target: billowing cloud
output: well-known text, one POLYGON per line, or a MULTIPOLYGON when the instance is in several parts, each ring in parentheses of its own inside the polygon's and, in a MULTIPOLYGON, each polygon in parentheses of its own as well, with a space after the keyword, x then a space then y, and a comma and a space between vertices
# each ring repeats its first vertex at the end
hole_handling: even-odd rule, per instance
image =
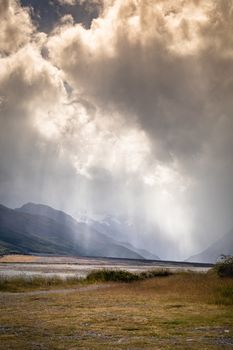
POLYGON ((136 0, 62 1, 63 5, 98 7, 99 16, 92 20, 90 27, 76 22, 71 12, 63 16, 49 35, 39 33, 32 24, 28 8, 22 8, 18 2, 11 0, 2 2, 0 29, 0 49, 2 53, 0 60, 0 103, 1 137, 1 181, 0 193, 3 201, 13 203, 29 200, 46 202, 66 209, 74 213, 80 210, 127 214, 143 218, 155 226, 146 239, 148 246, 163 238, 167 248, 163 245, 161 255, 165 257, 181 257, 222 235, 233 226, 232 214, 233 202, 232 180, 233 176, 232 59, 232 22, 233 10, 231 2, 193 1, 178 0, 174 5, 169 1, 136 0), (172 243, 181 249, 179 255, 172 255, 172 243), (12 199, 11 187, 17 194, 17 200, 12 199), (23 193, 27 176, 28 192, 23 193), (67 197, 66 185, 70 191, 67 197))
POLYGON ((200 150, 209 132, 209 126, 212 122, 209 104, 205 98, 209 90, 209 81, 204 73, 201 60, 202 42, 201 30, 208 20, 209 7, 200 10, 194 3, 186 2, 186 6, 177 5, 173 8, 166 2, 159 2, 115 1, 113 5, 107 5, 102 17, 94 20, 90 29, 84 29, 81 25, 71 26, 60 32, 57 36, 51 37, 48 44, 51 59, 63 70, 68 81, 104 109, 114 109, 124 115, 127 122, 132 122, 147 131, 154 141, 154 149, 158 156, 162 153, 162 157, 170 158, 178 153, 191 154, 200 150), (186 33, 189 29, 191 37, 186 33))
POLYGON ((0 20, 1 24, 0 39, 0 54, 7 54, 15 51, 21 47, 26 43, 30 41, 31 35, 35 29, 33 25, 30 17, 30 13, 28 8, 22 8, 19 4, 17 0, 2 0, 0 4, 0 20))

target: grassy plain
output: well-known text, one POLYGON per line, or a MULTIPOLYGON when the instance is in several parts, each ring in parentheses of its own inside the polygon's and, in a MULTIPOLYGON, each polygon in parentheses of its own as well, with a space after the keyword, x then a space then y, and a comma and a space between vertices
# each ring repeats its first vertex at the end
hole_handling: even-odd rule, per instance
POLYGON ((163 349, 167 350, 186 349, 233 349, 233 279, 221 279, 214 274, 180 273, 166 277, 161 277, 128 283, 111 283, 111 288, 81 291, 73 291, 69 293, 49 294, 39 294, 31 295, 26 293, 18 294, 0 293, 0 349, 8 350, 65 349, 71 350, 86 349, 111 350, 120 349, 124 350, 153 349, 163 349))

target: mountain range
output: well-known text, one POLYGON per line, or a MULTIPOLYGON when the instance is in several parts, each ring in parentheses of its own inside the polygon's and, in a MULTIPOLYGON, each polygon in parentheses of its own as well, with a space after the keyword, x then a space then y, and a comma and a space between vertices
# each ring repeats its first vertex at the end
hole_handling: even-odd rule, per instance
POLYGON ((137 259, 144 259, 149 257, 153 257, 159 259, 158 257, 145 250, 139 250, 127 242, 120 242, 115 239, 109 234, 110 228, 106 230, 105 223, 98 223, 94 221, 90 223, 86 222, 79 222, 66 213, 41 204, 28 203, 17 209, 10 209, 0 204, 0 253, 5 254, 10 252, 32 254, 76 255, 81 256, 90 256, 111 257, 137 259))
POLYGON ((190 262, 198 262, 203 263, 201 262, 208 263, 215 263, 221 256, 222 255, 233 255, 233 228, 231 231, 226 234, 218 240, 212 244, 206 249, 200 253, 196 255, 191 256, 187 261, 190 262))
MULTIPOLYGON (((142 259, 159 260, 158 255, 151 253, 146 249, 138 248, 133 243, 132 237, 139 234, 144 236, 143 228, 139 228, 136 224, 124 218, 120 218, 108 216, 100 220, 83 217, 77 220, 64 212, 42 204, 28 203, 19 208, 11 209, 0 204, 0 254, 14 253, 31 254, 46 254, 76 256, 110 257, 136 259, 142 259)), ((192 256, 185 261, 191 262, 214 263, 222 255, 233 255, 233 230, 232 230, 212 244, 206 249, 200 253, 192 256)))

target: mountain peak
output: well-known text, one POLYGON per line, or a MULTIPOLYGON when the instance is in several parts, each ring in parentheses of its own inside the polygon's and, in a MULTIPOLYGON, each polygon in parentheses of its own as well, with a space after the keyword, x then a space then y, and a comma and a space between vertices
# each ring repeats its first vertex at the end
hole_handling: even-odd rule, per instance
POLYGON ((29 202, 14 210, 27 213, 34 215, 40 215, 48 217, 55 220, 64 218, 63 219, 66 221, 68 220, 75 221, 75 219, 71 216, 63 211, 56 209, 53 208, 53 207, 43 204, 39 204, 31 202, 29 202))

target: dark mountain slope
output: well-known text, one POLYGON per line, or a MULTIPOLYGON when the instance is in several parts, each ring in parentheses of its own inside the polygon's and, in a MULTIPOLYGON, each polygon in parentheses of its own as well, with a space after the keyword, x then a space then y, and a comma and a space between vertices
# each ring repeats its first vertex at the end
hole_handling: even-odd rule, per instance
POLYGON ((35 204, 28 204, 16 210, 9 209, 0 205, 0 243, 1 251, 8 250, 24 253, 35 253, 46 254, 69 255, 119 257, 140 259, 142 256, 129 249, 122 246, 106 236, 95 231, 84 224, 76 222, 72 217, 64 213, 49 207, 35 204))
POLYGON ((14 209, 17 211, 34 215, 38 215, 45 216, 58 222, 61 224, 74 225, 76 225, 78 222, 71 216, 62 211, 58 210, 55 209, 46 205, 40 204, 30 203, 26 203, 28 204, 24 204, 22 207, 14 209))
POLYGON ((55 220, 61 224, 68 224, 74 230, 79 230, 79 236, 83 242, 90 242, 90 239, 92 245, 98 246, 98 242, 100 239, 108 245, 108 246, 113 243, 130 250, 131 251, 136 253, 140 256, 146 259, 159 260, 160 258, 156 255, 149 252, 145 249, 139 249, 135 247, 131 244, 122 240, 126 237, 134 235, 137 230, 135 226, 129 226, 125 220, 121 220, 121 218, 117 218, 117 221, 114 217, 108 216, 106 221, 100 222, 93 220, 88 220, 84 223, 77 222, 73 217, 60 210, 56 210, 46 205, 40 204, 30 203, 26 203, 21 208, 15 209, 21 212, 25 212, 31 214, 39 215, 43 215, 55 220))
POLYGON ((0 206, 0 237, 1 245, 22 253, 37 253, 76 254, 81 253, 81 248, 71 239, 71 232, 68 232, 68 240, 64 235, 65 227, 60 225, 55 221, 45 217, 33 215, 26 213, 21 213, 7 208, 3 206, 0 206))

